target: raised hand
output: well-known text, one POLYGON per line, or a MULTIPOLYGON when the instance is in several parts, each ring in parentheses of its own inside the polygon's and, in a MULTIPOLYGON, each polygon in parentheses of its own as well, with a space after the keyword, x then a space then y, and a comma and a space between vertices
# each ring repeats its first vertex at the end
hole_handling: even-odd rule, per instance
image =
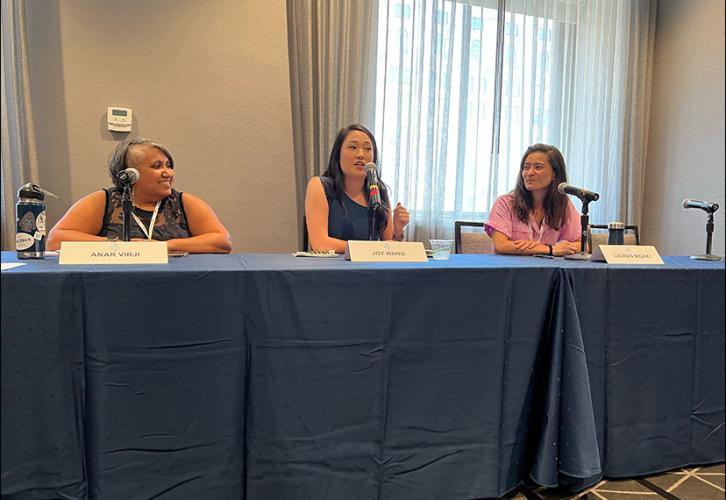
POLYGON ((394 230, 393 233, 395 237, 403 234, 403 230, 410 220, 410 215, 407 209, 406 209, 399 201, 394 209, 393 216, 393 226, 394 230))

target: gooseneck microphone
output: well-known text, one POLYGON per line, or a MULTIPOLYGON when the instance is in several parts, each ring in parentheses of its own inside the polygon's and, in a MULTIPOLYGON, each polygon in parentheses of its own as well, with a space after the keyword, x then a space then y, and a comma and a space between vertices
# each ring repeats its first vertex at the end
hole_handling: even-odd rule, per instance
POLYGON ((122 241, 129 242, 131 238, 130 222, 133 202, 132 201, 132 185, 139 180, 140 174, 138 170, 134 168, 127 168, 117 173, 116 178, 121 187, 123 187, 122 202, 122 212, 123 216, 122 225, 122 241))
POLYGON ((140 174, 138 170, 134 168, 128 168, 120 171, 116 176, 119 183, 123 186, 128 186, 133 184, 139 180, 140 174))
POLYGON ((566 259, 581 260, 589 260, 592 256, 586 252, 587 248, 586 244, 588 232, 589 221, 588 206, 590 202, 599 200, 599 194, 588 190, 570 185, 566 182, 563 182, 558 185, 557 189, 559 193, 577 196, 582 201, 582 207, 580 221, 581 228, 580 239, 580 253, 565 256, 566 259))
POLYGON ((558 185, 558 192, 562 194, 567 194, 577 196, 580 200, 589 202, 592 201, 597 201, 599 198, 599 194, 586 189, 573 186, 565 182, 563 182, 558 185))
POLYGON ((708 213, 713 213, 717 211, 720 207, 718 203, 702 201, 690 199, 684 199, 682 203, 683 208, 697 208, 705 211, 708 213))
POLYGON ((709 202, 690 199, 684 199, 682 203, 683 208, 697 208, 705 211, 707 215, 706 228, 706 254, 691 256, 691 259, 715 261, 717 260, 721 260, 721 257, 716 255, 711 254, 713 231, 714 233, 714 214, 719 208, 719 204, 714 202, 709 202))
POLYGON ((370 162, 365 165, 367 181, 368 181, 369 191, 368 203, 370 208, 378 208, 381 204, 380 192, 379 190, 378 181, 377 168, 375 163, 370 162))

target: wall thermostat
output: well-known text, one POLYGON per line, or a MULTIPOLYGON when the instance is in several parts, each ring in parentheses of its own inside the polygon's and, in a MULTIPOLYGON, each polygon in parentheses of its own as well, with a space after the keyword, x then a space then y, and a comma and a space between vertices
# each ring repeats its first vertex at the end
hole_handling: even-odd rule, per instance
POLYGON ((132 110, 128 108, 112 107, 107 107, 107 118, 108 130, 120 132, 131 132, 132 126, 132 110))

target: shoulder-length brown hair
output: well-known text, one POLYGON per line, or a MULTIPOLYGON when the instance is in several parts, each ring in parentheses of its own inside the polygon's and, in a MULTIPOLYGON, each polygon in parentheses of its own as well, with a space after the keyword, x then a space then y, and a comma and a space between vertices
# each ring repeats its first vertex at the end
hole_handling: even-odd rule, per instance
POLYGON ((567 196, 558 192, 557 188, 560 183, 567 182, 565 163, 562 153, 555 146, 539 143, 530 146, 525 152, 521 160, 519 175, 513 193, 513 209, 519 220, 526 224, 534 207, 532 194, 525 188, 522 174, 527 156, 535 152, 543 152, 547 155, 554 174, 554 178, 543 201, 543 207, 545 211, 545 221, 552 228, 558 230, 566 223, 568 203, 567 196))

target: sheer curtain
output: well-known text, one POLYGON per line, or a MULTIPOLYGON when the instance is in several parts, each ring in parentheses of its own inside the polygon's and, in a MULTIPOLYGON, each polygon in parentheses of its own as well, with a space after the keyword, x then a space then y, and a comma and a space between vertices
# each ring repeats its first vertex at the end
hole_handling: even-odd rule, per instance
POLYGON ((298 206, 298 213, 303 214, 305 188, 309 179, 325 170, 336 132, 341 128, 352 123, 360 123, 370 128, 374 127, 377 11, 378 2, 374 0, 346 1, 314 0, 287 0, 287 6, 293 133, 298 206))
POLYGON ((536 141, 554 144, 561 149, 567 161, 570 181, 601 193, 600 201, 590 205, 591 220, 604 222, 614 219, 639 224, 646 142, 656 0, 381 0, 379 9, 376 126, 382 154, 382 177, 395 194, 413 213, 408 238, 418 240, 452 235, 455 220, 485 220, 494 198, 514 188, 522 152, 536 141))
POLYGON ((0 168, 2 172, 2 193, 0 209, 0 218, 2 219, 1 246, 2 250, 15 250, 15 215, 14 208, 17 189, 26 182, 38 183, 37 154, 30 96, 24 2, 17 0, 2 0, 2 97, 1 114, 2 130, 1 141, 2 156, 0 168))

